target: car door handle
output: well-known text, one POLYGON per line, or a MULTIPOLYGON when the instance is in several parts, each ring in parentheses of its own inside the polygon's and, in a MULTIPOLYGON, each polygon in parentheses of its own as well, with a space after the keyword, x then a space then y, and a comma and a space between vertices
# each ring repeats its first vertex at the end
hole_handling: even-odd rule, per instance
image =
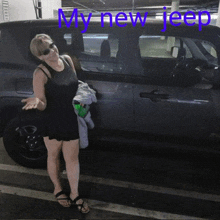
POLYGON ((140 95, 141 98, 147 98, 154 102, 157 102, 163 100, 169 99, 169 94, 159 94, 155 92, 158 92, 158 90, 154 90, 149 93, 145 92, 141 92, 140 95))

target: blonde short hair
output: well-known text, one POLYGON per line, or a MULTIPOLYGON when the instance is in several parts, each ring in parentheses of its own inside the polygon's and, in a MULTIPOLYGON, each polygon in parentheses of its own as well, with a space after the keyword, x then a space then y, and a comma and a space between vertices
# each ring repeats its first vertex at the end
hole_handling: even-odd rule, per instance
POLYGON ((41 56, 43 53, 43 52, 47 46, 48 43, 43 40, 49 40, 53 42, 53 41, 49 35, 45 34, 37 34, 31 41, 30 46, 30 50, 33 55, 37 57, 41 56))

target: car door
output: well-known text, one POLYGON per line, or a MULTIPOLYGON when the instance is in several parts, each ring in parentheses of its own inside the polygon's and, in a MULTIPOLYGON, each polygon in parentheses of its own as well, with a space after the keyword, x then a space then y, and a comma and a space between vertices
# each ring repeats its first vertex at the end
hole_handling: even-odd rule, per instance
MULTIPOLYGON (((216 123, 218 119, 216 115, 214 102, 213 101, 213 84, 204 79, 200 74, 201 74, 200 70, 191 70, 186 62, 192 62, 192 55, 189 49, 184 45, 186 52, 184 66, 177 67, 178 59, 171 56, 171 53, 167 51, 167 38, 158 36, 141 36, 139 44, 140 44, 142 61, 144 68, 144 76, 139 76, 139 83, 135 85, 134 90, 135 117, 136 131, 143 132, 166 135, 194 136, 202 136, 211 133, 215 128, 216 123)), ((176 39, 176 44, 178 44, 178 40, 176 39)))
POLYGON ((135 114, 136 130, 141 132, 145 132, 157 134, 170 135, 192 136, 199 135, 203 135, 213 129, 212 125, 216 122, 214 103, 213 103, 211 91, 205 89, 195 88, 177 88, 162 86, 140 85, 135 87, 134 91, 135 100, 134 102, 136 107, 135 110, 135 114))
POLYGON ((101 34, 96 32, 83 34, 84 49, 79 58, 83 71, 81 74, 81 78, 92 88, 96 91, 97 103, 92 106, 92 117, 94 120, 96 128, 127 131, 133 131, 135 128, 134 120, 133 97, 133 84, 127 81, 125 75, 121 70, 119 63, 117 61, 116 57, 118 49, 118 38, 108 34, 101 34))

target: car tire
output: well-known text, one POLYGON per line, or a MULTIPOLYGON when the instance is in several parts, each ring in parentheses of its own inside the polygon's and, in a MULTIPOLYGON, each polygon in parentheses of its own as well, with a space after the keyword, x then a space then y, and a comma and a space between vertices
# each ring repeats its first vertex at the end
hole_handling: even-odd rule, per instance
POLYGON ((46 167, 47 162, 47 151, 42 136, 38 134, 38 126, 31 124, 32 120, 23 120, 21 121, 20 117, 16 117, 9 122, 6 127, 4 131, 3 138, 3 142, 6 150, 9 156, 17 163, 23 166, 30 168, 42 168, 46 167))

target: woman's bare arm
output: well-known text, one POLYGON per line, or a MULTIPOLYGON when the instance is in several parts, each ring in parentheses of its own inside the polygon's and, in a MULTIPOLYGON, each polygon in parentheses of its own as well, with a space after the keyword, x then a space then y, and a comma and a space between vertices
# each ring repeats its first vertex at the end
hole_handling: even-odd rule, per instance
POLYGON ((45 85, 47 81, 47 78, 44 73, 40 69, 36 69, 34 73, 33 81, 33 85, 34 95, 36 97, 24 99, 21 101, 24 103, 26 103, 24 107, 22 109, 26 110, 33 109, 37 109, 41 111, 45 110, 47 102, 46 100, 44 84, 45 85))

